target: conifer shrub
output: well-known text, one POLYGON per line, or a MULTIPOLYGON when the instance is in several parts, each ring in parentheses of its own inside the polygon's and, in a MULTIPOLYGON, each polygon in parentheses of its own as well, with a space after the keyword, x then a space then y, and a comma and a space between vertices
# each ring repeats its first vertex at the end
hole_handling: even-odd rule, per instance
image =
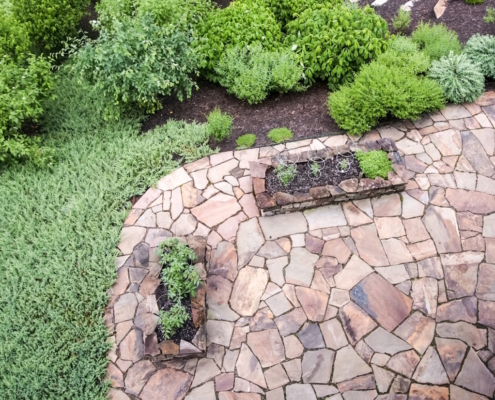
POLYGON ((464 48, 463 52, 471 62, 479 65, 483 74, 484 75, 495 80, 495 36, 491 35, 483 35, 475 34, 469 39, 464 48))
POLYGON ((429 56, 431 60, 438 60, 444 56, 448 56, 452 52, 455 54, 460 54, 462 47, 456 32, 447 28, 444 24, 433 24, 421 22, 420 23, 412 34, 413 40, 425 54, 429 56))

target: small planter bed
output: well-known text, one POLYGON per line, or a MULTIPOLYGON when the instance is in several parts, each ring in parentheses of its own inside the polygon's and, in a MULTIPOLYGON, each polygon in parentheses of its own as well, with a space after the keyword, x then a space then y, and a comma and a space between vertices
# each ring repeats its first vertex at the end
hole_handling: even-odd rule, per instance
POLYGON ((295 151, 277 155, 266 164, 251 162, 250 167, 257 203, 263 215, 272 215, 289 212, 295 210, 301 210, 343 201, 373 197, 389 193, 404 191, 406 183, 393 170, 392 161, 396 163, 402 163, 394 141, 389 139, 382 139, 360 145, 342 146, 314 151, 306 151, 299 154, 295 151))

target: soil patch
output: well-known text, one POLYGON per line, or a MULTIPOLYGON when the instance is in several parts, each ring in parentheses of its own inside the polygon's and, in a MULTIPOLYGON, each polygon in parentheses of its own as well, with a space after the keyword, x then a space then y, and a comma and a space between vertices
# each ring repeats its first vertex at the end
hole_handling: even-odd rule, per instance
MULTIPOLYGON (((181 339, 182 339, 191 343, 198 330, 193 324, 192 315, 191 302, 189 298, 182 300, 182 303, 185 307, 190 317, 183 327, 177 330, 176 334, 169 339, 173 340, 175 344, 180 344, 181 339)), ((166 286, 161 282, 155 293, 158 306, 161 311, 168 311, 175 303, 168 298, 168 292, 166 286)), ((158 343, 162 342, 164 339, 164 335, 159 325, 158 324, 155 331, 157 335, 158 343)))
POLYGON ((359 177, 361 173, 358 161, 353 154, 349 154, 343 155, 346 157, 338 156, 326 159, 325 165, 320 170, 321 175, 317 178, 312 175, 309 162, 301 162, 296 164, 297 174, 295 178, 289 185, 285 186, 280 182, 273 168, 271 168, 267 171, 265 183, 267 192, 272 196, 277 192, 281 192, 290 194, 299 193, 309 193, 310 188, 328 185, 336 185, 345 180, 359 177), (342 173, 339 169, 339 162, 344 159, 348 161, 348 170, 342 173))

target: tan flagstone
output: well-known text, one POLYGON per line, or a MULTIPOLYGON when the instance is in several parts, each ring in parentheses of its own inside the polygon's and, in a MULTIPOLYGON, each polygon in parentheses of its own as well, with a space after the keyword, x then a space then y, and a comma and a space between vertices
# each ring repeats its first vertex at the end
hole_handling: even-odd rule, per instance
POLYGON ((237 375, 242 378, 247 380, 261 387, 265 388, 267 387, 260 363, 248 346, 247 344, 243 343, 241 349, 236 365, 237 375))
POLYGON ((477 350, 479 350, 486 346, 487 342, 487 334, 486 329, 481 329, 463 321, 462 322, 452 323, 441 323, 437 324, 436 333, 439 336, 443 338, 460 339, 470 346, 477 350))
POLYGON ((296 359, 283 363, 283 366, 287 373, 289 378, 292 382, 296 382, 301 380, 302 371, 301 360, 302 359, 296 359))
POLYGON ((219 193, 200 205, 191 210, 192 214, 201 222, 209 227, 212 227, 224 221, 228 218, 236 214, 241 208, 234 197, 219 193))
POLYGON ((447 374, 451 382, 454 381, 461 367, 467 349, 467 345, 460 340, 454 339, 436 338, 435 340, 438 352, 444 366, 447 374))
POLYGON ((341 238, 336 238, 338 239, 331 240, 325 243, 323 250, 321 254, 326 256, 335 257, 340 264, 345 264, 351 255, 352 253, 344 242, 341 238))
POLYGON ((191 384, 193 377, 189 374, 170 368, 166 368, 158 371, 148 381, 140 395, 140 398, 144 400, 180 400, 184 398, 191 384))
POLYGON ((431 343, 433 339, 435 331, 435 321, 432 319, 424 316, 419 312, 415 312, 410 316, 394 331, 394 334, 406 341, 417 351, 421 354, 423 354, 431 343))
POLYGON ((446 254, 441 256, 441 260, 444 268, 446 288, 449 299, 454 299, 474 295, 477 282, 478 270, 478 266, 484 256, 484 253, 470 252, 465 252, 458 254, 446 254))
POLYGON ((290 284, 299 285, 309 287, 313 279, 314 267, 318 259, 318 255, 313 254, 309 252, 304 248, 293 248, 290 254, 290 264, 285 268, 286 282, 290 284))
POLYGON ((259 223, 266 239, 267 240, 272 240, 298 233, 305 233, 308 229, 307 222, 302 213, 298 212, 287 214, 283 214, 267 217, 263 217, 259 218, 259 223))
POLYGON ((407 377, 411 378, 416 368, 420 361, 420 358, 413 349, 408 351, 400 352, 391 357, 387 362, 386 366, 391 370, 407 377))
POLYGON ((340 318, 343 324, 343 328, 350 343, 354 345, 370 332, 377 327, 377 324, 370 318, 368 314, 354 303, 353 302, 349 302, 341 308, 339 312, 340 318))
POLYGON ((446 387, 436 386, 424 385, 413 383, 411 386, 409 393, 409 400, 449 400, 449 389, 446 387))
POLYGON ((461 250, 460 237, 455 212, 451 209, 434 206, 430 206, 426 211, 423 222, 433 239, 439 253, 460 252, 461 250))
POLYGON ((424 383, 437 385, 448 384, 449 380, 437 352, 434 347, 429 347, 420 362, 413 376, 413 380, 414 380, 420 383, 424 383))
POLYGON ((334 227, 346 225, 347 223, 344 214, 340 205, 330 205, 304 211, 304 215, 308 223, 309 230, 315 230, 317 229, 334 227))
POLYGON ((335 353, 334 351, 326 349, 319 349, 321 350, 308 351, 304 354, 302 362, 302 378, 304 383, 327 383, 330 381, 335 353))
POLYGON ((268 273, 263 269, 246 266, 240 270, 234 285, 230 302, 232 309, 242 316, 252 316, 257 309, 262 295, 268 282, 268 273))
POLYGON ((332 383, 339 383, 356 377, 362 375, 367 374, 372 372, 372 370, 356 352, 350 345, 338 350, 335 358, 334 371, 332 379, 332 383))
POLYGON ((455 384, 466 388, 477 393, 485 395, 492 398, 495 390, 495 378, 492 374, 482 362, 474 351, 470 349, 461 370, 456 379, 455 384))
POLYGON ((382 240, 382 244, 390 264, 395 264, 408 263, 413 261, 413 258, 408 249, 406 245, 403 241, 398 239, 392 238, 393 239, 382 240))
POLYGON ((327 347, 333 350, 337 350, 349 344, 348 343, 343 329, 339 321, 335 318, 333 318, 320 324, 320 329, 322 333, 327 347))
POLYGON ((355 242, 361 258, 370 265, 376 267, 390 265, 378 237, 375 225, 371 224, 351 229, 351 236, 355 242))
POLYGON ((365 262, 358 257, 353 255, 350 260, 342 271, 338 272, 334 277, 337 288, 342 289, 350 290, 351 289, 364 278, 373 272, 373 269, 365 262))
POLYGON ((300 287, 296 287, 296 291, 297 297, 305 312, 307 316, 310 321, 319 322, 323 320, 327 306, 329 296, 322 292, 308 288, 300 287))
MULTIPOLYGON (((436 321, 439 322, 447 321, 452 322, 464 321, 472 323, 477 323, 478 302, 476 297, 465 297, 458 300, 454 300, 443 304, 438 307, 437 312, 436 321)), ((481 321, 481 314, 480 316, 480 323, 481 321)), ((481 307, 480 309, 480 315, 481 313, 481 307)))
POLYGON ((370 218, 367 214, 360 210, 357 206, 350 202, 345 202, 347 203, 343 203, 343 207, 344 213, 349 225, 353 227, 371 223, 374 221, 370 218))
POLYGON ((392 356, 402 351, 409 350, 412 348, 409 344, 390 333, 381 327, 379 327, 370 334, 364 340, 375 352, 388 354, 392 356))

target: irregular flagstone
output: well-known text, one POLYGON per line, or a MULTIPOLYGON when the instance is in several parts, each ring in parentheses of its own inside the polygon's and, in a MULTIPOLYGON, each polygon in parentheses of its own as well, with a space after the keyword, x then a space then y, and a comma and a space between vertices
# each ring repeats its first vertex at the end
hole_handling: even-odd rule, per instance
POLYGON ((258 308, 261 297, 263 294, 268 281, 268 273, 263 269, 246 266, 240 270, 234 285, 230 302, 232 309, 242 316, 252 316, 258 308))
POLYGON ((357 377, 337 384, 338 389, 342 393, 353 391, 371 390, 376 388, 375 376, 372 373, 367 375, 362 375, 357 377))
POLYGON ((420 358, 413 349, 408 351, 402 352, 395 355, 389 359, 386 365, 389 369, 407 377, 411 378, 416 368, 420 361, 420 358))
POLYGON ((301 359, 296 359, 283 363, 283 366, 286 371, 289 378, 292 382, 296 382, 301 380, 302 372, 301 359))
POLYGON ((487 340, 486 329, 480 329, 468 323, 461 321, 463 322, 451 323, 441 323, 437 324, 436 332, 438 336, 442 338, 446 338, 459 339, 463 341, 470 346, 477 350, 479 350, 486 346, 487 340))
POLYGON ((411 383, 412 382, 408 379, 399 375, 394 379, 391 387, 390 394, 391 398, 385 398, 382 400, 407 400, 407 395, 405 394, 400 395, 397 393, 408 393, 411 383))
POLYGON ((409 393, 409 400, 449 400, 449 389, 446 387, 434 386, 424 385, 413 383, 411 386, 409 393))
POLYGON ((306 322, 307 318, 302 308, 297 308, 279 317, 275 318, 275 322, 282 336, 286 336, 294 333, 298 331, 301 326, 306 322))
POLYGON ((253 393, 245 393, 223 392, 219 392, 219 400, 261 400, 261 396, 259 394, 253 393))
POLYGON ((239 225, 242 222, 248 219, 246 215, 242 212, 239 213, 223 222, 217 229, 217 233, 218 233, 226 240, 232 241, 235 240, 236 235, 238 231, 239 225))
POLYGON ((347 224, 344 214, 340 205, 331 205, 304 211, 304 216, 308 222, 309 230, 313 230, 333 227, 342 226, 347 224))
POLYGON ((261 366, 258 360, 254 355, 247 345, 243 343, 241 349, 236 365, 237 375, 242 378, 247 380, 261 387, 266 388, 267 387, 261 366))
POLYGON ((294 384, 286 386, 286 400, 303 400, 301 399, 310 400, 316 400, 316 397, 312 388, 311 384, 294 384))
POLYGON ((200 205, 191 209, 192 214, 203 224, 211 228, 221 223, 241 210, 241 209, 235 197, 227 195, 223 193, 218 193, 200 205))
POLYGON ((337 350, 349 344, 348 343, 346 336, 339 321, 335 318, 333 318, 320 324, 320 329, 322 333, 327 347, 334 350, 337 350))
POLYGON ((382 240, 382 244, 390 264, 395 264, 408 263, 413 261, 413 258, 406 245, 402 240, 396 239, 392 239, 382 240))
POLYGON ((379 393, 386 393, 391 385, 392 381, 395 376, 394 374, 382 368, 375 365, 372 365, 373 372, 375 377, 376 383, 377 388, 379 393))
POLYGON ((458 254, 447 254, 441 256, 441 260, 444 267, 445 281, 449 299, 454 299, 474 295, 477 283, 478 267, 484 256, 484 253, 470 252, 466 252, 458 254))
POLYGON ((206 200, 201 194, 201 190, 199 190, 194 187, 194 183, 191 181, 181 186, 182 198, 183 203, 184 207, 189 208, 193 208, 201 203, 206 200))
POLYGON ((140 398, 144 400, 183 400, 193 379, 192 375, 170 368, 166 368, 158 371, 150 378, 141 393, 140 398))
POLYGON ((376 267, 385 266, 389 265, 389 262, 378 237, 376 228, 373 224, 367 225, 351 229, 351 236, 355 242, 361 258, 370 265, 376 267))
POLYGON ((274 315, 269 308, 265 307, 257 312, 254 317, 250 319, 249 328, 250 332, 256 332, 268 329, 276 329, 276 325, 274 321, 274 315))
POLYGON ((120 359, 128 361, 136 362, 143 358, 144 354, 144 349, 143 334, 140 329, 132 329, 127 335, 121 342, 119 346, 120 354, 120 359))
POLYGON ((320 349, 322 350, 309 351, 305 353, 302 362, 302 378, 304 383, 328 383, 331 376, 335 352, 327 349, 320 349))
POLYGON ((227 347, 229 346, 232 336, 234 326, 233 322, 212 320, 208 320, 206 323, 207 339, 207 346, 213 343, 227 347))
POLYGON ((372 199, 371 202, 373 208, 374 216, 377 217, 386 217, 399 216, 401 213, 401 202, 399 194, 391 194, 372 199))
POLYGON ((478 279, 476 291, 476 295, 478 299, 482 300, 495 301, 495 265, 484 263, 480 265, 478 275, 478 279))
POLYGON ((141 242, 146 234, 146 227, 125 227, 121 229, 120 237, 120 241, 117 247, 124 255, 131 254, 134 248, 137 244, 141 242))
POLYGON ((463 154, 477 172, 483 175, 488 176, 493 176, 495 173, 495 167, 491 162, 478 138, 469 131, 461 131, 462 143, 462 150, 463 154))
POLYGON ((296 293, 297 297, 305 312, 307 316, 308 320, 316 322, 322 321, 326 311, 329 296, 322 292, 315 290, 307 288, 301 287, 296 287, 296 293))
POLYGON ((443 279, 444 275, 442 265, 439 257, 433 257, 428 259, 422 260, 418 262, 418 273, 419 277, 431 277, 437 279, 443 279))
POLYGON ((371 274, 364 279, 350 291, 351 298, 354 302, 378 322, 381 326, 390 331, 394 330, 410 313, 412 305, 412 300, 397 289, 381 276, 377 274, 371 274))
POLYGON ((445 368, 447 374, 451 382, 454 381, 459 371, 467 349, 467 345, 460 340, 454 339, 436 338, 435 340, 438 352, 441 360, 445 368))
POLYGON ((317 324, 313 323, 307 323, 303 327, 297 334, 298 338, 306 349, 319 349, 325 347, 325 343, 322 336, 321 332, 317 324))
POLYGON ((338 238, 333 240, 326 242, 323 248, 322 255, 336 258, 340 264, 345 264, 351 255, 351 252, 345 243, 341 238, 338 238))
POLYGON ((258 222, 259 219, 253 218, 249 220, 241 223, 237 235, 238 266, 241 267, 249 263, 251 259, 259 250, 265 241, 258 222))
POLYGON ((285 283, 284 273, 284 269, 288 264, 288 257, 284 256, 276 259, 267 260, 266 264, 270 275, 270 280, 279 286, 283 286, 285 283))
POLYGON ((424 316, 419 312, 415 312, 410 316, 395 330, 394 334, 401 338, 411 345, 417 351, 421 354, 423 354, 431 343, 433 339, 435 331, 435 321, 432 319, 424 316))
POLYGON ((389 282, 394 285, 405 281, 411 279, 404 265, 400 264, 401 265, 396 265, 388 267, 375 268, 376 271, 389 282))
POLYGON ((451 209, 434 206, 430 206, 426 211, 423 222, 435 243, 436 246, 439 253, 459 252, 462 251, 459 232, 455 212, 451 209))
POLYGON ((487 396, 491 398, 495 390, 495 378, 482 362, 474 351, 470 349, 462 368, 456 379, 455 384, 466 388, 470 390, 487 396))
POLYGON ((372 372, 371 368, 365 363, 351 346, 347 346, 337 351, 335 359, 334 370, 332 381, 333 383, 337 383, 349 380, 358 376, 368 374, 372 372))
POLYGON ((379 327, 364 339, 365 341, 375 352, 388 354, 390 355, 394 355, 399 352, 411 349, 411 346, 407 343, 380 327, 379 327))
POLYGON ((230 321, 236 321, 240 316, 232 310, 229 305, 229 301, 233 285, 230 281, 220 276, 210 276, 207 281, 206 292, 206 298, 208 306, 208 315, 209 319, 220 319, 230 321))
POLYGON ((281 292, 265 300, 266 304, 270 307, 270 309, 276 317, 277 317, 292 309, 293 307, 283 292, 281 292))
POLYGON ((287 255, 287 254, 279 245, 279 244, 274 241, 268 241, 264 243, 264 244, 260 249, 257 254, 258 256, 263 257, 268 259, 272 259, 282 257, 287 255))
POLYGON ((436 255, 437 251, 434 243, 432 239, 421 242, 412 244, 407 246, 411 254, 415 260, 422 260, 436 255))
POLYGON ((316 393, 317 397, 322 397, 329 396, 335 394, 339 392, 337 388, 335 386, 325 385, 314 384, 313 387, 316 393))
POLYGON ((354 346, 362 338, 374 329, 377 325, 364 311, 353 302, 350 302, 341 308, 339 312, 345 333, 350 343, 354 346))
POLYGON ((207 383, 200 387, 193 389, 188 396, 186 396, 185 400, 216 400, 214 383, 212 381, 207 383))
POLYGON ((287 283, 309 287, 312 281, 314 272, 314 267, 318 259, 318 255, 312 254, 304 248, 293 248, 290 254, 290 264, 285 268, 286 280, 287 283))
POLYGON ((259 360, 263 368, 270 367, 285 360, 285 352, 283 342, 277 329, 270 329, 258 332, 252 332, 247 335, 247 343, 259 360))
POLYGON ((451 399, 464 400, 489 400, 486 397, 472 392, 470 392, 464 389, 454 385, 450 385, 450 389, 451 399))
POLYGON ((290 382, 284 369, 281 364, 278 364, 273 367, 265 371, 264 375, 269 389, 275 389, 285 385, 290 382))
POLYGON ((420 362, 413 376, 413 380, 422 383, 434 384, 439 385, 448 384, 449 380, 437 352, 434 347, 429 347, 420 362))
POLYGON ((379 237, 381 239, 397 238, 405 235, 404 227, 400 218, 398 217, 378 217, 380 218, 375 218, 375 222, 379 237))
POLYGON ((207 358, 203 358, 198 361, 197 367, 191 387, 195 387, 200 385, 220 374, 220 370, 216 365, 214 360, 207 358))
POLYGON ((436 317, 437 308, 438 288, 438 284, 436 279, 427 277, 413 280, 412 285, 412 289, 411 296, 413 300, 412 308, 415 310, 420 310, 428 316, 432 317, 436 317))
POLYGON ((316 238, 310 235, 311 234, 306 234, 305 238, 306 246, 307 250, 313 253, 317 254, 321 253, 322 250, 325 243, 322 239, 316 238))
POLYGON ((482 223, 483 228, 482 229, 483 237, 488 237, 492 238, 495 237, 495 214, 494 214, 487 216, 483 217, 483 225, 482 223))
POLYGON ((334 277, 337 288, 342 289, 349 290, 351 289, 364 278, 373 272, 373 269, 365 262, 357 256, 353 255, 350 260, 342 271, 338 272, 334 277))
POLYGON ((377 398, 377 394, 376 390, 369 390, 367 391, 349 391, 343 394, 344 400, 373 400, 377 398))
POLYGON ((355 349, 356 351, 365 362, 370 363, 371 360, 374 354, 373 350, 362 340, 361 340, 356 344, 355 349))
POLYGON ((290 359, 299 357, 303 354, 304 348, 299 340, 296 336, 292 335, 284 337, 283 338, 286 355, 286 357, 290 359))
POLYGON ((288 214, 283 214, 267 217, 263 217, 259 218, 259 222, 264 235, 267 240, 273 240, 281 237, 299 233, 305 233, 308 229, 306 220, 301 212, 295 212, 288 214))
POLYGON ((458 189, 447 189, 446 193, 446 197, 451 206, 455 208, 459 212, 466 212, 468 211, 477 214, 489 214, 495 212, 495 198, 489 194, 458 189))
POLYGON ((229 280, 233 282, 236 278, 238 273, 237 268, 237 254, 234 246, 231 242, 223 241, 218 244, 216 249, 212 251, 209 265, 208 270, 208 275, 218 275, 229 280))
POLYGON ((433 143, 443 156, 447 156, 460 155, 462 150, 462 144, 461 135, 458 130, 450 129, 445 131, 435 133, 429 136, 433 143))
POLYGON ((423 204, 406 193, 402 193, 403 200, 402 207, 402 218, 410 218, 419 217, 423 215, 425 206, 423 204))
MULTIPOLYGON (((464 321, 476 324, 477 320, 478 302, 475 296, 472 297, 466 297, 459 300, 456 300, 440 305, 437 310, 437 314, 436 318, 437 322, 448 321, 453 322, 464 321)), ((481 316, 480 321, 481 323, 481 316)))
POLYGON ((142 360, 135 364, 128 370, 126 375, 125 382, 126 392, 133 395, 138 396, 141 390, 147 382, 148 380, 156 370, 153 364, 148 360, 142 360))
POLYGON ((343 203, 343 209, 344 213, 349 225, 353 227, 362 225, 372 223, 373 221, 367 214, 360 210, 357 206, 350 202, 345 202, 347 203, 343 203))
POLYGON ((495 329, 495 302, 481 301, 479 303, 479 323, 492 328, 495 329))

